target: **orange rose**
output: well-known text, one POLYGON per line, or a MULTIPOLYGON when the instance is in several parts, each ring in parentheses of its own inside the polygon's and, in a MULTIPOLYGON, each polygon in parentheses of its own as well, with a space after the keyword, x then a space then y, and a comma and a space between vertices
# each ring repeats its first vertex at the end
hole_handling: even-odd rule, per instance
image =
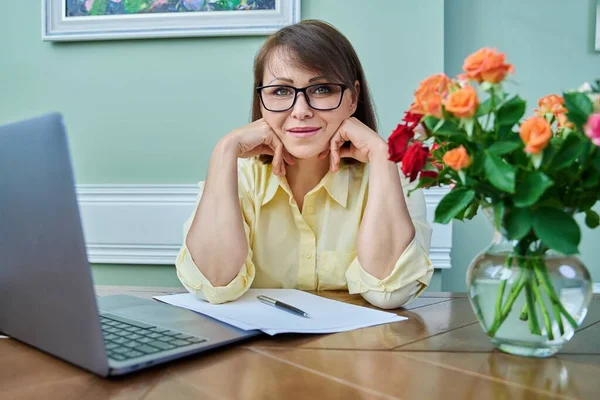
POLYGON ((510 64, 505 64, 505 54, 499 52, 495 49, 486 48, 482 48, 465 59, 463 66, 465 73, 460 76, 460 79, 469 80, 474 80, 480 83, 484 81, 492 83, 497 83, 502 81, 505 77, 507 73, 514 73, 514 67, 510 64))
POLYGON ((456 171, 469 167, 472 161, 465 148, 462 145, 457 148, 450 150, 443 155, 443 161, 447 166, 456 171))
POLYGON ((545 119, 539 116, 534 116, 523 122, 520 128, 520 136, 526 146, 524 152, 536 154, 540 153, 548 144, 552 136, 551 126, 545 119))
POLYGON ((449 95, 445 105, 446 110, 451 113, 460 118, 471 118, 475 113, 479 103, 475 89, 471 85, 467 85, 464 87, 455 91, 449 95))
POLYGON ((574 128, 575 126, 572 122, 568 121, 568 119, 565 113, 561 113, 556 116, 557 118, 559 128, 560 127, 570 128, 574 128))
POLYGON ((539 109, 535 109, 535 111, 538 115, 543 116, 548 113, 553 114, 558 117, 558 114, 565 113, 567 111, 564 105, 564 99, 558 95, 553 94, 551 95, 545 96, 539 99, 538 103, 539 109))
POLYGON ((444 97, 448 92, 449 86, 451 81, 446 75, 442 73, 433 75, 420 82, 420 86, 417 90, 417 93, 422 92, 428 92, 430 91, 441 94, 444 97))
POLYGON ((427 115, 427 114, 432 115, 437 118, 442 118, 442 108, 441 108, 443 99, 442 96, 436 93, 427 93, 427 95, 419 98, 415 98, 414 103, 409 107, 409 112, 427 115))
POLYGON ((437 74, 431 76, 420 82, 420 86, 415 92, 415 99, 409 110, 411 112, 423 114, 430 114, 437 118, 442 118, 442 105, 443 99, 448 93, 450 83, 450 79, 444 74, 437 74))

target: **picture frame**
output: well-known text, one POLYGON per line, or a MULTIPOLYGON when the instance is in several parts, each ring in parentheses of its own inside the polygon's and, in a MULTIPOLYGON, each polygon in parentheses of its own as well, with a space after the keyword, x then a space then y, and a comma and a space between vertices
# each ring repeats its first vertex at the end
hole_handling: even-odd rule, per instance
POLYGON ((42 41, 73 41, 189 37, 210 36, 223 36, 268 35, 283 27, 300 21, 300 0, 42 0, 42 41))

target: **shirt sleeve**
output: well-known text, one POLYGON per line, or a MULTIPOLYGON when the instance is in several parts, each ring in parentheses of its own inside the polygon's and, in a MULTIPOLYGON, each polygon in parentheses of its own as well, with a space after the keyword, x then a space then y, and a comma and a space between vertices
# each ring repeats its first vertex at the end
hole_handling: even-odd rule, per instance
MULTIPOLYGON (((195 215, 196 209, 186 222, 183 229, 184 235, 184 240, 175 262, 178 278, 184 287, 198 298, 214 304, 224 303, 235 300, 241 296, 250 288, 255 276, 255 268, 252 258, 253 254, 251 245, 252 233, 250 227, 254 225, 254 207, 249 195, 250 191, 248 178, 244 175, 244 171, 240 170, 239 188, 240 198, 240 207, 242 211, 244 227, 248 244, 248 254, 236 277, 227 286, 213 286, 210 282, 202 273, 199 267, 202 261, 193 259, 186 245, 187 234, 195 215)), ((204 182, 199 182, 200 190, 198 200, 200 200, 204 186, 204 182)))
POLYGON ((432 230, 426 216, 426 207, 424 194, 421 189, 415 190, 407 197, 407 192, 416 185, 416 181, 412 184, 402 177, 402 184, 408 210, 415 228, 415 237, 400 256, 389 276, 383 279, 377 278, 365 271, 360 264, 357 256, 351 263, 346 273, 346 277, 349 293, 353 294, 359 293, 370 303, 378 307, 387 309, 396 308, 409 303, 420 295, 428 285, 433 275, 434 269, 428 255, 431 239, 432 230))

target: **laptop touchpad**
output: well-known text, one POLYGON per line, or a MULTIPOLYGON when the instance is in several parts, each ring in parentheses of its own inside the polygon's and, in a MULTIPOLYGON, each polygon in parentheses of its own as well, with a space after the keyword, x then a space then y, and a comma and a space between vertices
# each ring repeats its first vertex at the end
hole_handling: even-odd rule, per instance
POLYGON ((113 310, 109 312, 120 316, 153 324, 161 324, 177 322, 198 320, 198 314, 186 310, 171 306, 167 306, 159 304, 152 304, 148 305, 143 305, 113 310))

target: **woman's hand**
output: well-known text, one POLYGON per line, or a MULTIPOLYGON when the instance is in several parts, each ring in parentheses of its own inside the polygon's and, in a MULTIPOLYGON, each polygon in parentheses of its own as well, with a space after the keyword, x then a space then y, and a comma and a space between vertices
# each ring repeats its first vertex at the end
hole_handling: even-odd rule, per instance
POLYGON ((387 143, 375 132, 356 118, 352 117, 343 122, 330 140, 330 148, 322 152, 319 157, 324 158, 330 155, 330 170, 334 171, 338 171, 341 158, 353 158, 364 163, 372 161, 374 156, 388 157, 387 143), (341 147, 346 141, 351 143, 349 147, 341 147))
POLYGON ((263 154, 273 156, 273 172, 277 175, 285 175, 285 163, 292 165, 294 164, 293 158, 284 147, 281 141, 264 119, 260 119, 249 124, 236 129, 222 139, 236 152, 237 157, 242 158, 248 158, 263 154))

